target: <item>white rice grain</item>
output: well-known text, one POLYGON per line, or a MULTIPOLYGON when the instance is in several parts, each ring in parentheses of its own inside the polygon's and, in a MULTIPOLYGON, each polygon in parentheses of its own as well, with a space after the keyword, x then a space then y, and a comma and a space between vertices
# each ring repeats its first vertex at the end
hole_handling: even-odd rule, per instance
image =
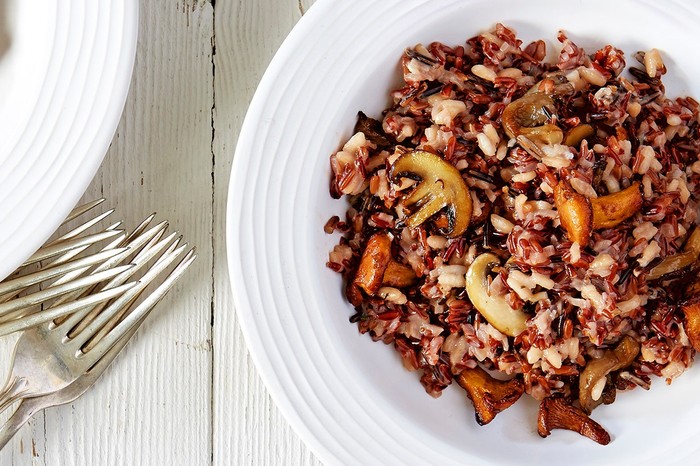
POLYGON ((462 101, 446 99, 436 103, 433 107, 431 113, 431 118, 435 124, 445 126, 451 126, 454 118, 458 115, 467 111, 466 104, 462 101))
POLYGON ((495 71, 481 64, 476 65, 472 66, 471 71, 474 75, 480 78, 490 82, 494 82, 497 76, 495 71))
POLYGON ((491 214, 490 219, 493 226, 496 231, 502 234, 509 234, 513 230, 514 224, 507 219, 503 217, 496 214, 491 214))
POLYGON ((637 260, 641 267, 645 267, 653 260, 659 256, 661 249, 657 241, 651 241, 645 248, 641 256, 637 260))
POLYGON ((659 51, 655 48, 650 50, 644 54, 644 65, 648 76, 652 78, 656 77, 657 73, 658 72, 664 69, 664 65, 663 60, 659 51))

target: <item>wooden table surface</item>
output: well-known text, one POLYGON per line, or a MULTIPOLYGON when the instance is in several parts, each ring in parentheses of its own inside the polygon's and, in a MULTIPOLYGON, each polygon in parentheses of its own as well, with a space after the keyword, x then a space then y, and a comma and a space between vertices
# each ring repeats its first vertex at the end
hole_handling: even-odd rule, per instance
MULTIPOLYGON (((104 196, 128 228, 153 211, 198 248, 199 258, 182 281, 159 306, 97 385, 74 403, 40 413, 22 429, 0 455, 0 465, 270 465, 319 463, 288 425, 271 400, 256 371, 240 331, 232 301, 225 254, 225 219, 228 182, 237 137, 249 102, 264 71, 280 43, 314 0, 141 0, 138 49, 130 91, 122 119, 101 168, 84 196, 86 200, 104 196)), ((0 370, 5 374, 16 336, 0 339, 0 351, 7 355, 0 363, 0 370)))

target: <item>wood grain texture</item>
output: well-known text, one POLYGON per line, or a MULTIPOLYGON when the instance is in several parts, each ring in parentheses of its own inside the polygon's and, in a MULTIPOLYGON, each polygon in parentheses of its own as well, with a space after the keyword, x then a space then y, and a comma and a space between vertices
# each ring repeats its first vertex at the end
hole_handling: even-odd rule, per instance
MULTIPOLYGON (((136 65, 128 99, 119 127, 101 168, 83 198, 107 197, 106 209, 113 206, 130 229, 153 210, 198 249, 199 257, 182 281, 157 308, 141 330, 93 389, 74 403, 42 412, 25 426, 0 455, 0 465, 210 465, 315 465, 319 462, 294 433, 271 400, 251 361, 234 312, 226 263, 225 223, 228 182, 237 138, 248 104, 264 71, 280 43, 315 0, 218 0, 214 7, 209 0, 142 0, 136 65)), ((0 339, 0 354, 10 354, 17 336, 0 339)), ((0 359, 0 374, 8 371, 9 358, 0 359)))
POLYGON ((216 3, 215 22, 216 43, 215 66, 215 136, 214 140, 215 168, 215 232, 214 247, 215 307, 213 344, 214 348, 214 429, 213 464, 222 466, 230 464, 271 465, 283 464, 306 465, 320 464, 291 429, 271 400, 248 354, 233 307, 227 271, 225 248, 225 219, 227 190, 232 159, 238 134, 249 103, 264 71, 276 50, 296 22, 313 2, 296 0, 241 0, 216 3))
MULTIPOLYGON (((212 276, 212 140, 213 70, 212 63, 213 9, 210 3, 144 0, 141 5, 137 59, 129 97, 118 129, 106 158, 86 194, 85 200, 105 196, 129 228, 153 211, 171 223, 171 229, 181 232, 186 240, 198 247, 199 257, 183 280, 156 309, 137 335, 93 389, 72 404, 48 410, 22 431, 2 453, 0 464, 77 465, 210 465, 212 440, 211 419, 212 378, 211 324, 212 276)), ((3 340, 1 350, 8 354, 7 342, 3 340)))

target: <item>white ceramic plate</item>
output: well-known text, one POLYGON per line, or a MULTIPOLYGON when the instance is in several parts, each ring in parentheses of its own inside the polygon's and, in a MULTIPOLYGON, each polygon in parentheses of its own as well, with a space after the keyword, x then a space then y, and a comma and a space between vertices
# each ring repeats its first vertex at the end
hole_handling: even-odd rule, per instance
POLYGON ((376 117, 388 103, 387 91, 399 81, 398 59, 405 47, 436 40, 455 45, 500 21, 515 28, 523 40, 543 38, 554 48, 559 28, 588 50, 610 43, 624 50, 630 64, 634 52, 656 47, 662 50, 669 72, 665 80, 670 94, 700 95, 700 61, 695 50, 700 40, 700 10, 692 1, 598 0, 577 1, 539 0, 520 2, 501 0, 393 0, 371 1, 319 0, 298 24, 278 52, 260 84, 245 121, 235 155, 228 209, 228 257, 236 307, 253 358, 275 401, 297 431, 322 459, 328 463, 391 464, 665 464, 696 461, 700 454, 700 402, 700 370, 693 368, 669 387, 657 378, 650 393, 638 390, 620 395, 615 404, 597 410, 594 417, 610 431, 614 441, 604 448, 572 432, 556 431, 545 440, 536 434, 537 403, 525 397, 486 427, 476 426, 472 407, 461 389, 450 386, 439 400, 426 395, 415 373, 405 372, 394 349, 362 336, 348 320, 353 311, 343 297, 340 277, 326 268, 327 254, 339 238, 323 233, 323 225, 331 215, 344 213, 345 203, 329 199, 329 156, 350 137, 358 109, 376 117))
POLYGON ((40 0, 32 1, 8 0, 0 2, 0 167, 0 277, 6 276, 41 245, 55 230, 81 196, 99 167, 116 129, 127 94, 135 56, 137 29, 137 0, 40 0))

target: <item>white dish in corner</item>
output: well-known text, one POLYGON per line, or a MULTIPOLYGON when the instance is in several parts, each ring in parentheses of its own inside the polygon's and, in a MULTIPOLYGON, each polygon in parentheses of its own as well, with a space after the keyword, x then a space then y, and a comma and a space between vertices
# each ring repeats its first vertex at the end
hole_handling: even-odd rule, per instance
POLYGON ((17 267, 51 235, 78 201, 94 176, 108 148, 118 124, 128 92, 135 56, 137 32, 138 0, 70 0, 41 0, 34 2, 11 0, 0 3, 0 126, 2 133, 0 140, 0 279, 17 267))

